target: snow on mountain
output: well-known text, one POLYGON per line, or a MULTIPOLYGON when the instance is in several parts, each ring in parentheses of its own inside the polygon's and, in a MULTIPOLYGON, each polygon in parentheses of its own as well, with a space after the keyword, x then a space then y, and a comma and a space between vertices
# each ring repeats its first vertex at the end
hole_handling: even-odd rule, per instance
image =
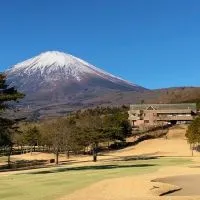
POLYGON ((22 75, 22 74, 30 76, 36 73, 41 75, 41 76, 45 78, 46 81, 49 81, 58 80, 65 75, 65 79, 73 79, 77 81, 80 81, 84 79, 89 76, 97 76, 106 79, 115 83, 123 83, 135 86, 137 86, 131 83, 113 75, 102 70, 78 58, 66 53, 55 51, 50 51, 42 53, 41 54, 35 57, 22 62, 15 65, 10 69, 6 72, 10 75, 14 74, 18 74, 22 75))
POLYGON ((15 87, 26 95, 25 99, 22 101, 26 104, 31 105, 44 106, 52 104, 82 103, 88 101, 93 104, 93 100, 101 102, 113 102, 119 101, 118 96, 116 99, 115 93, 120 95, 124 92, 130 92, 135 91, 139 92, 147 89, 129 82, 104 71, 78 58, 71 55, 56 51, 49 51, 15 65, 6 71, 8 84, 15 87), (110 96, 109 100, 105 100, 105 96, 110 96))

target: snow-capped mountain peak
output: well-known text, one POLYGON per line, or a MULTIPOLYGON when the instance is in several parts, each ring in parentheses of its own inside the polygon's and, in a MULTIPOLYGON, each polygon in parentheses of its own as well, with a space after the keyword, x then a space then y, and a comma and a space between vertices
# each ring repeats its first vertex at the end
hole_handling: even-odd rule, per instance
MULTIPOLYGON (((59 66, 61 67, 66 66, 70 64, 76 64, 77 60, 75 57, 69 54, 66 54, 62 52, 56 51, 48 51, 43 53, 42 53, 39 55, 33 58, 32 58, 20 63, 13 66, 13 70, 17 70, 25 68, 30 68, 34 69, 42 67, 51 66, 59 66)), ((83 64, 89 64, 83 61, 82 61, 83 64)), ((79 61, 81 61, 80 59, 79 61)))
POLYGON ((82 101, 84 99, 99 98, 97 97, 103 98, 104 95, 117 92, 118 93, 129 91, 143 91, 147 89, 136 85, 117 77, 98 68, 72 55, 56 51, 49 51, 40 54, 37 56, 24 61, 13 66, 6 71, 7 75, 8 84, 16 87, 20 91, 26 94, 25 102, 27 102, 40 105, 42 101, 45 104, 58 102, 63 103, 78 101, 82 101))
POLYGON ((53 80, 57 80, 64 76, 66 80, 67 79, 73 79, 77 81, 79 81, 83 80, 89 76, 97 76, 108 80, 116 83, 117 82, 123 82, 130 85, 135 86, 137 85, 135 85, 122 79, 104 71, 82 60, 69 54, 57 51, 47 51, 37 56, 15 65, 10 69, 6 72, 9 74, 13 74, 18 73, 30 76, 35 74, 39 74, 48 81, 53 80))
POLYGON ((21 92, 25 94, 25 98, 20 103, 25 113, 33 113, 33 118, 40 116, 49 115, 57 116, 64 115, 70 111, 87 107, 98 105, 118 105, 127 103, 126 99, 129 94, 133 95, 139 92, 147 90, 141 86, 135 85, 102 70, 72 55, 56 51, 49 51, 40 54, 37 56, 19 63, 13 66, 5 72, 7 75, 7 84, 15 87, 21 92))

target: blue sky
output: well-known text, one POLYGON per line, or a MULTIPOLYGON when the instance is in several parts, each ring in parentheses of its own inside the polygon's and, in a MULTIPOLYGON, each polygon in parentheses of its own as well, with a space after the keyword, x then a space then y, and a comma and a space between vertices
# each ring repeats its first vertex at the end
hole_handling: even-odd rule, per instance
POLYGON ((45 51, 52 50, 58 50, 70 53, 87 61, 113 74, 148 88, 159 88, 177 86, 200 86, 200 1, 196 0, 87 0, 1 0, 0 9, 0 71, 3 71, 12 65, 45 51))

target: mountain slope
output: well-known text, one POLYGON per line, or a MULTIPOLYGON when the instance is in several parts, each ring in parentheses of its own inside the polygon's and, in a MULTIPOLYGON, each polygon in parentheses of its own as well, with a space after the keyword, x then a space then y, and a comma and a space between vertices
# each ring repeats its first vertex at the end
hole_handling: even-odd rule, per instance
POLYGON ((71 55, 56 51, 50 51, 41 54, 35 57, 15 65, 13 67, 6 71, 8 78, 8 83, 17 87, 17 89, 25 93, 26 97, 23 102, 24 103, 30 105, 42 105, 64 103, 79 103, 81 100, 96 97, 115 92, 138 91, 136 92, 146 91, 146 89, 140 86, 131 83, 104 71, 82 60, 71 55))
POLYGON ((59 116, 75 110, 101 105, 106 106, 110 105, 115 106, 125 104, 142 103, 168 103, 191 102, 200 102, 200 88, 189 87, 171 88, 152 90, 148 90, 142 87, 124 80, 102 70, 82 60, 71 55, 55 51, 43 53, 35 57, 15 65, 5 72, 8 74, 8 84, 16 86, 18 90, 23 91, 26 95, 25 99, 21 102, 22 109, 20 114, 28 116, 33 119, 43 116, 59 116))

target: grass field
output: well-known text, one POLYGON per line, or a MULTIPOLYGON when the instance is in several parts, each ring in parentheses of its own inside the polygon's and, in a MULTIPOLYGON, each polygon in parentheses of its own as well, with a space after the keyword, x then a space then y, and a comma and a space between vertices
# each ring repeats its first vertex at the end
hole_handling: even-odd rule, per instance
POLYGON ((192 162, 190 159, 180 158, 163 158, 144 160, 130 160, 126 161, 106 162, 100 162, 95 165, 73 166, 63 166, 45 169, 35 170, 29 171, 17 174, 8 174, 0 176, 0 199, 3 200, 47 200, 52 199, 50 200, 58 199, 63 196, 71 193, 74 191, 87 186, 98 181, 111 178, 127 176, 131 176, 148 173, 155 171, 161 167, 165 166, 184 165, 188 164, 192 162))

